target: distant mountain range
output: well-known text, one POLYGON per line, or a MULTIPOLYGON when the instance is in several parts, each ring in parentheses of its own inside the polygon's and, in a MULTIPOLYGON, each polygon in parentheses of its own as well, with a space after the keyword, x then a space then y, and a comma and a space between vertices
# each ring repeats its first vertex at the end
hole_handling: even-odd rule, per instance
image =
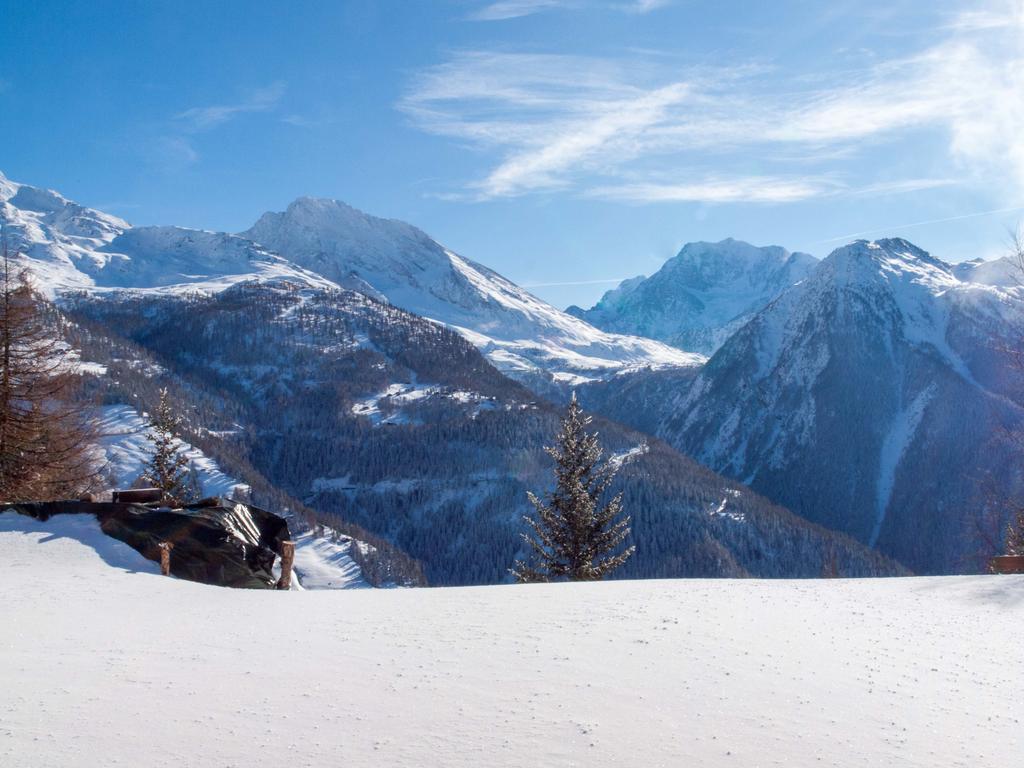
POLYGON ((0 201, 11 241, 29 261, 41 284, 53 294, 75 290, 102 292, 131 289, 157 293, 213 293, 242 282, 278 283, 286 281, 316 288, 348 288, 447 325, 468 338, 503 372, 541 388, 558 389, 640 367, 698 366, 705 358, 648 339, 604 332, 540 300, 488 268, 451 252, 411 225, 370 216, 334 200, 299 198, 282 213, 265 213, 248 232, 235 235, 168 226, 134 228, 121 219, 71 202, 55 192, 13 182, 0 175, 0 201))
MULTIPOLYGON (((152 408, 159 386, 169 386, 187 417, 185 436, 227 474, 252 487, 256 500, 356 538, 362 574, 372 583, 417 583, 421 571, 433 585, 502 582, 520 549, 527 491, 549 487, 551 462, 542 450, 557 429, 558 409, 535 392, 562 398, 569 387, 587 381, 625 381, 641 370, 694 371, 703 358, 648 340, 603 332, 544 303, 490 270, 446 250, 411 225, 370 217, 335 201, 299 199, 282 214, 268 214, 242 236, 169 227, 131 227, 125 222, 66 200, 56 193, 4 181, 1 212, 13 245, 69 319, 73 342, 89 365, 89 385, 109 407, 124 403, 141 412, 152 408)), ((844 536, 807 522, 736 483, 712 473, 655 438, 603 419, 599 425, 604 442, 622 472, 617 486, 633 516, 638 551, 623 576, 815 576, 833 568, 850 575, 896 574, 900 567, 844 536)))
POLYGON ((734 241, 688 244, 654 276, 626 281, 589 310, 558 311, 488 268, 453 253, 410 224, 368 216, 338 201, 302 198, 238 235, 168 227, 136 227, 45 190, 0 179, 0 215, 12 246, 72 321, 84 361, 94 362, 94 385, 107 403, 150 408, 156 381, 168 382, 194 415, 187 438, 239 479, 274 501, 376 542, 375 583, 421 578, 402 552, 418 561, 431 584, 501 581, 516 553, 526 490, 546 488, 550 466, 541 449, 556 427, 558 403, 575 388, 588 408, 605 416, 601 434, 622 468, 621 484, 641 548, 623 575, 817 575, 826 571, 860 575, 899 572, 879 551, 920 572, 967 570, 993 499, 985 484, 1016 494, 1022 481, 1009 435, 1021 422, 1021 376, 1004 354, 1021 337, 1024 291, 1013 264, 1005 260, 947 265, 903 240, 857 241, 819 262, 809 255, 734 241))
POLYGON ((1011 437, 1021 424, 1024 395, 1022 372, 1009 362, 1024 329, 1024 294, 1016 267, 1007 260, 948 265, 902 239, 859 241, 835 251, 806 277, 766 304, 731 335, 697 374, 653 373, 618 390, 598 387, 589 395, 595 408, 657 434, 711 468, 735 478, 814 521, 848 533, 920 572, 938 573, 977 567, 977 556, 986 554, 982 526, 996 494, 1012 499, 1022 491, 1019 450, 1011 437))

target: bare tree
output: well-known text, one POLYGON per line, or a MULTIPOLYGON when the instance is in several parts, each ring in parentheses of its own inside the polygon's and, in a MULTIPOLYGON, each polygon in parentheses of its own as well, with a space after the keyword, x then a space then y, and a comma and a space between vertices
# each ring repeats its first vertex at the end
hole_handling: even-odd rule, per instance
POLYGON ((621 494, 615 496, 603 506, 599 506, 616 473, 616 466, 609 462, 599 465, 603 453, 597 434, 587 431, 592 418, 583 413, 574 393, 558 434, 558 445, 544 449, 556 461, 556 488, 544 501, 530 492, 529 498, 535 509, 535 517, 524 517, 533 534, 522 534, 532 552, 534 564, 517 561, 511 571, 520 583, 566 579, 573 581, 599 580, 622 565, 635 551, 634 545, 615 553, 630 534, 630 516, 621 517, 621 494))
POLYGON ((0 499, 5 501, 48 500, 77 496, 95 487, 101 472, 94 447, 97 432, 91 410, 80 400, 73 353, 61 338, 60 316, 34 289, 26 271, 19 269, 14 255, 9 252, 6 231, 0 233, 0 499))

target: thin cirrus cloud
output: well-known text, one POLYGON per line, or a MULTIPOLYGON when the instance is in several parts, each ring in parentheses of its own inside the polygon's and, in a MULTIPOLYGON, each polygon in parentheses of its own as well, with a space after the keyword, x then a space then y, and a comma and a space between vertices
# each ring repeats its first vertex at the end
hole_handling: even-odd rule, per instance
POLYGON ((175 119, 196 131, 207 130, 218 126, 244 114, 264 112, 274 109, 285 94, 285 84, 279 81, 253 91, 245 98, 231 103, 193 107, 176 114, 175 119))
POLYGON ((831 193, 836 186, 821 179, 778 178, 755 176, 727 179, 712 179, 686 184, 634 183, 599 187, 586 191, 588 196, 634 202, 693 202, 716 203, 747 202, 770 202, 775 203, 792 202, 831 193))
POLYGON ((398 106, 423 131, 457 140, 481 152, 489 168, 452 195, 485 200, 561 189, 583 195, 643 201, 746 202, 785 203, 823 194, 894 194, 946 186, 955 177, 1022 195, 1024 188, 1024 55, 1018 43, 1024 28, 1024 2, 1015 0, 952 18, 933 46, 854 71, 835 72, 808 86, 804 72, 783 72, 756 67, 668 69, 656 56, 621 58, 463 50, 414 77, 398 106), (881 142, 905 140, 921 131, 930 131, 944 138, 944 172, 940 178, 910 178, 853 184, 841 178, 854 169, 848 159, 881 142), (722 170, 750 167, 753 161, 763 172, 729 176, 722 170), (664 183, 673 172, 687 183, 664 183), (699 174, 712 161, 718 174, 699 174))
POLYGON ((167 171, 179 171, 195 165, 200 161, 200 154, 194 143, 195 135, 215 129, 246 114, 268 112, 277 108, 285 93, 286 85, 280 81, 251 91, 243 98, 225 103, 192 107, 174 115, 169 125, 162 125, 160 135, 144 143, 146 155, 150 161, 167 171))
POLYGON ((523 17, 545 12, 563 10, 599 10, 603 8, 633 13, 644 14, 668 6, 673 0, 629 0, 620 3, 598 2, 591 0, 499 0, 486 3, 469 14, 468 19, 475 21, 501 21, 523 17))
POLYGON ((547 11, 571 8, 578 4, 574 2, 563 0, 500 0, 481 7, 469 14, 468 19, 476 21, 500 21, 527 16, 547 11))

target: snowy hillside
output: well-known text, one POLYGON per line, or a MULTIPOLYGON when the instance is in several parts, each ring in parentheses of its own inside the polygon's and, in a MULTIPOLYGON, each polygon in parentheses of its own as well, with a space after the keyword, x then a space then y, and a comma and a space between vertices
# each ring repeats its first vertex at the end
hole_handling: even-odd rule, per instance
POLYGON ((649 339, 606 333, 543 302, 489 268, 453 253, 410 224, 370 216, 335 200, 299 198, 282 213, 266 213, 242 235, 278 252, 295 263, 350 289, 362 292, 456 329, 476 345, 498 369, 521 380, 532 381, 546 372, 558 381, 572 383, 601 378, 630 367, 695 366, 704 360, 700 355, 687 354, 649 339))
POLYGON ((710 355, 749 318, 787 288, 808 276, 819 262, 805 253, 791 253, 777 246, 757 247, 741 241, 727 239, 717 243, 699 242, 687 244, 653 276, 632 278, 610 291, 590 310, 570 307, 569 312, 607 331, 639 335, 662 341, 682 349, 710 355))
MULTIPOLYGON (((145 462, 152 452, 152 443, 147 439, 148 421, 129 405, 109 405, 102 408, 97 424, 103 456, 105 474, 111 479, 113 489, 130 488, 143 472, 145 462)), ((250 491, 248 486, 223 472, 217 464, 200 450, 178 439, 178 449, 188 458, 190 469, 196 476, 200 493, 204 496, 245 497, 250 491)))
POLYGON ((1001 350, 1014 348, 1024 316, 1024 293, 1021 288, 963 281, 975 270, 951 267, 904 240, 857 241, 832 253, 808 279, 788 290, 729 339, 698 374, 693 385, 667 401, 660 433, 679 448, 815 521, 850 534, 922 573, 975 568, 972 559, 980 546, 977 514, 983 509, 982 484, 988 475, 1010 492, 1019 481, 1013 447, 1005 443, 1006 431, 1021 423, 1020 381, 1001 350))
POLYGON ((393 591, 279 592, 229 590, 161 577, 133 551, 66 517, 43 524, 7 513, 0 514, 0 559, 17 584, 0 592, 0 645, 5 651, 0 673, 0 764, 53 768, 102 765, 161 766, 293 765, 320 766, 800 766, 940 768, 1013 765, 1024 749, 1019 681, 1024 677, 1024 657, 1017 651, 1024 612, 1024 577, 790 581, 660 581, 393 591))
MULTIPOLYGON (((351 548, 369 546, 364 543, 328 530, 317 536, 313 531, 298 531, 296 519, 290 521, 296 543, 294 567, 297 587, 305 589, 336 589, 369 587, 360 568, 351 555, 351 548)), ((129 488, 142 473, 144 463, 151 454, 152 446, 146 437, 148 430, 147 421, 130 405, 109 405, 103 407, 97 425, 100 432, 100 447, 104 462, 104 472, 111 481, 114 489, 129 488)), ((190 460, 190 468, 196 475, 201 496, 246 497, 250 494, 250 487, 224 472, 214 460, 192 445, 179 440, 179 448, 190 460)))
POLYGON ((132 227, 123 220, 67 200, 56 192, 11 182, 0 173, 0 220, 5 226, 11 252, 19 254, 35 275, 37 286, 50 296, 69 290, 102 290, 130 289, 158 292, 189 291, 217 291, 239 282, 254 280, 264 282, 289 281, 317 287, 333 287, 329 281, 299 268, 248 241, 235 236, 176 227, 132 227))

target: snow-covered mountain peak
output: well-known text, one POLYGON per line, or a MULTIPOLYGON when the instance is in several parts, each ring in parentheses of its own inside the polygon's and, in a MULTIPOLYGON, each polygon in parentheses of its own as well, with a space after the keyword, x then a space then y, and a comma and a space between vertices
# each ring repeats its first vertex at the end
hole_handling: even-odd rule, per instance
POLYGON ((110 256, 100 269, 90 273, 97 287, 141 289, 178 288, 189 291, 217 291, 238 283, 251 281, 268 282, 286 281, 321 288, 336 288, 332 282, 300 268, 253 242, 237 235, 171 226, 149 226, 128 229, 116 237, 102 251, 110 256))
POLYGON ((897 291, 896 286, 904 286, 903 290, 923 290, 933 294, 938 294, 957 286, 961 283, 952 267, 909 242, 898 237, 876 241, 858 240, 835 250, 823 261, 820 279, 847 286, 864 285, 884 282, 897 291))
POLYGON ((59 193, 9 181, 0 180, 0 216, 13 251, 34 272, 39 289, 54 297, 69 291, 131 291, 145 293, 215 293, 242 282, 287 283, 322 289, 347 288, 454 328, 473 342, 503 371, 535 383, 570 383, 608 376, 637 367, 691 366, 703 363, 703 357, 682 352, 651 340, 605 333, 549 305, 486 267, 455 254, 409 223, 368 215, 338 200, 302 196, 281 212, 265 213, 248 232, 238 235, 168 226, 132 228, 127 222, 68 200, 59 193))
POLYGON ((699 364, 704 358, 674 350, 652 340, 605 333, 571 315, 554 308, 487 267, 452 252, 415 227, 404 222, 371 216, 334 199, 298 198, 283 212, 264 214, 243 236, 262 244, 303 267, 323 275, 345 287, 387 301, 403 309, 455 328, 481 348, 491 361, 505 372, 523 379, 552 373, 557 380, 570 382, 599 377, 637 366, 686 366, 699 364))
POLYGON ((1003 288, 1019 288, 1024 286, 1024 269, 1021 264, 1011 257, 1002 257, 991 260, 986 260, 979 258, 959 263, 953 266, 954 273, 961 281, 973 283, 979 285, 1003 288))
POLYGON ((606 330, 648 336, 684 349, 711 354, 755 312, 788 287, 806 277, 819 263, 814 257, 803 253, 791 253, 778 246, 757 247, 746 242, 730 238, 719 242, 692 242, 687 244, 655 274, 645 279, 632 278, 608 293, 590 310, 572 310, 574 314, 606 330))
POLYGON ((16 194, 20 185, 10 180, 0 170, 0 202, 5 202, 16 194))
POLYGON ((992 436, 1020 418, 1018 379, 1007 375, 1004 349, 1013 347, 1024 317, 1024 293, 1018 288, 982 284, 971 279, 987 262, 953 267, 905 240, 895 238, 851 243, 834 250, 810 276, 786 290, 753 317, 722 346, 675 404, 659 433, 669 441, 719 471, 725 471, 818 522, 845 531, 900 558, 914 570, 946 568, 968 554, 962 531, 978 495, 977 480, 1004 460, 998 457, 981 471, 978 456, 999 455, 992 436))
POLYGON ((132 228, 125 220, 73 202, 55 191, 13 182, 4 177, 0 184, 0 221, 4 224, 11 251, 31 270, 41 291, 53 297, 65 291, 125 289, 144 291, 215 291, 238 282, 284 280, 316 287, 336 287, 329 280, 297 267, 252 242, 238 236, 170 226, 132 228))
POLYGON ((339 200, 309 197, 299 197, 282 212, 267 212, 248 230, 241 235, 286 253, 291 258, 316 263, 307 265, 322 271, 329 277, 345 279, 353 267, 366 264, 371 265, 383 259, 389 269, 409 273, 417 267, 424 269, 445 263, 444 248, 419 229, 404 222, 372 216, 356 209, 339 200))
POLYGON ((0 221, 6 224, 11 234, 25 229, 51 231, 70 237, 107 241, 131 225, 120 218, 79 204, 66 198, 56 191, 14 182, 0 174, 0 221))

